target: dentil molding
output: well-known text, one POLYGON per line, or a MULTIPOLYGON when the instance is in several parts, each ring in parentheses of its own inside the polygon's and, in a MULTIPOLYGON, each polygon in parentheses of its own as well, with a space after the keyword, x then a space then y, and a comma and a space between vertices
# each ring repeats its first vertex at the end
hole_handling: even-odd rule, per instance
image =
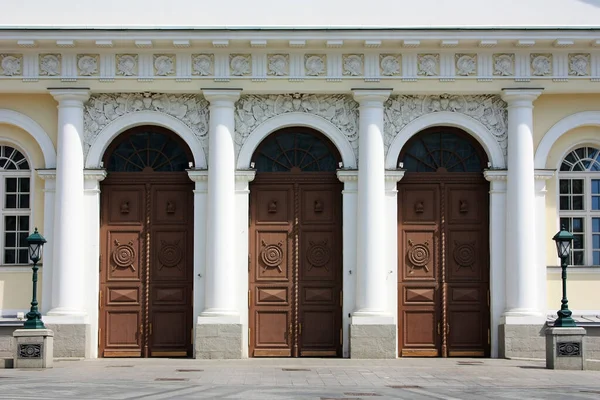
POLYGON ((108 124, 122 116, 137 112, 152 111, 168 115, 179 120, 189 127, 198 138, 207 155, 208 137, 208 101, 201 96, 196 94, 135 93, 110 93, 106 94, 93 94, 85 104, 84 115, 84 152, 86 156, 91 146, 99 134, 108 124))
POLYGON ((495 137, 506 157, 508 125, 506 104, 499 95, 472 95, 442 94, 440 95, 398 95, 392 96, 385 102, 384 127, 386 149, 390 146, 397 134, 410 122, 424 115, 443 111, 464 114, 482 123, 495 137))

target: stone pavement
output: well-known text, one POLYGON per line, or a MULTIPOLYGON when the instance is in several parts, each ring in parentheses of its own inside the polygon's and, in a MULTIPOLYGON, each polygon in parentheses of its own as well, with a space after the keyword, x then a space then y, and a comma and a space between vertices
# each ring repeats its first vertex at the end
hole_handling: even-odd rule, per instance
POLYGON ((362 399, 449 399, 600 399, 600 371, 561 371, 545 370, 545 362, 489 359, 405 359, 383 360, 323 359, 260 359, 238 360, 140 359, 110 359, 63 361, 54 362, 55 368, 46 370, 0 369, 0 399, 157 399, 243 399, 254 400, 307 399, 321 400, 362 399))

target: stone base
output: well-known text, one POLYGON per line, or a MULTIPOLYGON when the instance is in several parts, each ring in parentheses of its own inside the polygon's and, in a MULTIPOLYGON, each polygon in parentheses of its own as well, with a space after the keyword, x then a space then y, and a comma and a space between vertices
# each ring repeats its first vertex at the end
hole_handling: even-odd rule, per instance
POLYGON ((18 329, 13 332, 16 343, 14 357, 14 368, 52 368, 53 364, 53 339, 54 333, 48 329, 18 329))
POLYGON ((374 325, 350 324, 350 357, 356 359, 393 359, 397 357, 396 353, 397 331, 396 325, 385 324, 374 325))
POLYGON ((545 325, 524 325, 502 324, 499 327, 498 343, 499 349, 499 358, 520 358, 545 359, 546 354, 545 335, 545 325))
POLYGON ((580 327, 556 327, 546 329, 546 368, 550 369, 567 370, 584 370, 585 351, 584 338, 586 333, 585 329, 580 327))
POLYGON ((242 324, 196 324, 195 358, 202 359, 242 359, 242 324))
POLYGON ((89 356, 86 352, 88 342, 91 338, 91 325, 87 324, 57 324, 45 323, 46 327, 54 332, 54 357, 59 358, 84 358, 89 356))

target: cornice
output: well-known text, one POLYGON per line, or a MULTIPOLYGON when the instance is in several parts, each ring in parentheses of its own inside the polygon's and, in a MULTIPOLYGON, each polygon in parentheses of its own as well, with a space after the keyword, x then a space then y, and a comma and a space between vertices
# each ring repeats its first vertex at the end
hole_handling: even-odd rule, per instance
POLYGON ((101 181, 105 179, 107 175, 107 173, 105 169, 84 169, 84 179, 86 180, 101 181))
POLYGON ((208 180, 208 170, 204 169, 190 169, 192 170, 187 170, 188 175, 191 180, 195 182, 207 182, 208 180))
POLYGON ((491 182, 492 181, 506 181, 507 179, 507 170, 484 170, 484 175, 485 179, 491 182))
POLYGON ((56 179, 56 169, 37 169, 36 171, 39 177, 43 180, 51 180, 56 179))
POLYGON ((386 170, 385 173, 385 181, 390 182, 397 182, 401 180, 404 176, 406 171, 402 170, 398 169, 400 170, 386 170))
POLYGON ((256 171, 254 170, 236 170, 235 174, 235 178, 236 182, 250 182, 254 179, 256 175, 256 171))
POLYGON ((338 170, 337 169, 336 174, 338 178, 341 182, 357 182, 358 180, 358 170, 338 170))
POLYGON ((547 180, 551 178, 555 175, 555 170, 553 169, 535 169, 534 174, 534 179, 537 180, 547 180))

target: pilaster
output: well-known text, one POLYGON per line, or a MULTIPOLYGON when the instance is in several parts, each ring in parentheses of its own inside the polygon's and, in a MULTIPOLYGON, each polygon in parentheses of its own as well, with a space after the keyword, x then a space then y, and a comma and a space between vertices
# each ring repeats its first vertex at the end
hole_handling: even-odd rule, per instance
POLYGON ((547 191, 546 187, 547 181, 555 175, 555 171, 547 169, 536 169, 534 172, 535 186, 535 227, 536 249, 535 258, 537 262, 536 268, 538 275, 538 307, 543 313, 547 308, 547 244, 552 236, 548 236, 546 221, 546 197, 547 191))
POLYGON ((38 169, 36 171, 39 177, 43 180, 45 185, 43 190, 44 194, 44 235, 49 245, 45 246, 44 253, 44 257, 42 261, 42 292, 40 312, 45 315, 50 309, 52 302, 52 293, 54 241, 54 237, 53 233, 54 227, 55 200, 56 184, 56 169, 38 169))

